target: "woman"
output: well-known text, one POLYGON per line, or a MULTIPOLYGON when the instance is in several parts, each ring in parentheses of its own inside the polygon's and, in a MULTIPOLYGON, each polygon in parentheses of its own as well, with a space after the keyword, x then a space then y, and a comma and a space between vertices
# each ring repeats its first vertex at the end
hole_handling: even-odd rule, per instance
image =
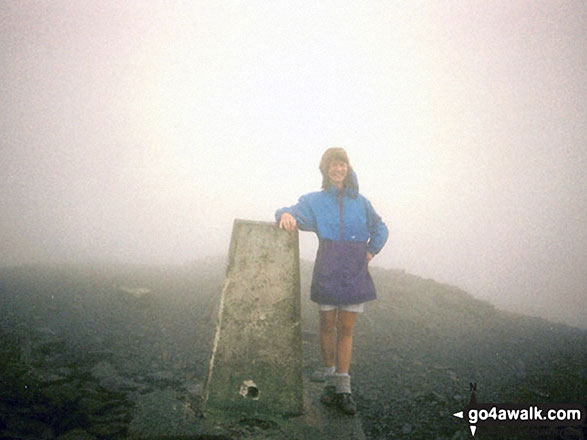
POLYGON ((290 231, 297 229, 314 232, 318 235, 319 243, 311 287, 311 300, 319 304, 321 350, 324 362, 323 374, 326 379, 326 386, 320 400, 327 405, 337 405, 345 414, 356 414, 356 405, 351 393, 349 369, 351 359, 353 330, 357 314, 363 312, 364 303, 376 298, 376 292, 367 267, 368 263, 383 247, 388 237, 388 229, 367 199, 359 193, 357 178, 350 165, 346 151, 341 148, 329 148, 323 155, 319 167, 323 177, 322 190, 302 196, 296 205, 278 210, 275 215, 280 227, 290 231))

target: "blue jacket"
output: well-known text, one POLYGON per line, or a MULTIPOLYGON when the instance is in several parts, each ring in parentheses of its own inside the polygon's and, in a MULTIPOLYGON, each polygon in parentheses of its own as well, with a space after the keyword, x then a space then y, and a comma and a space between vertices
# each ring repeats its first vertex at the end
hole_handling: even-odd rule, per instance
POLYGON ((353 171, 349 169, 351 186, 345 187, 341 193, 333 186, 321 191, 309 193, 301 197, 296 205, 279 209, 274 215, 278 223, 284 211, 295 217, 299 230, 316 232, 319 239, 319 245, 312 282, 312 300, 321 304, 356 304, 371 300, 376 298, 375 289, 368 271, 366 257, 367 250, 374 255, 382 249, 388 237, 388 229, 369 201, 359 193, 357 179, 353 171))
POLYGON ((368 199, 358 192, 358 185, 353 171, 348 171, 353 173, 352 180, 356 184, 351 187, 346 187, 340 195, 336 187, 332 186, 325 190, 310 193, 302 196, 296 205, 279 209, 274 213, 277 223, 284 212, 291 214, 296 220, 299 230, 315 232, 319 239, 325 239, 336 241, 368 242, 367 250, 374 255, 380 252, 388 238, 388 230, 381 218, 375 211, 368 199))

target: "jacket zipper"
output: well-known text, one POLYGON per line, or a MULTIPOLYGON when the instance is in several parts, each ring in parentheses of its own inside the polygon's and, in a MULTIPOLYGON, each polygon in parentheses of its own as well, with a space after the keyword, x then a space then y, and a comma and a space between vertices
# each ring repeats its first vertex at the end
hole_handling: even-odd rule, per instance
POLYGON ((343 205, 342 194, 338 194, 339 212, 339 241, 343 241, 344 236, 343 233, 343 205))

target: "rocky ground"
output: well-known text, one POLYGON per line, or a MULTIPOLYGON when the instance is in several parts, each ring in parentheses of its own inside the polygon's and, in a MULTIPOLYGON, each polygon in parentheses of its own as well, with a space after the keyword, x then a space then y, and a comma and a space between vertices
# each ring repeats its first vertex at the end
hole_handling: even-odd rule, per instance
POLYGON ((0 346, 1 354, 0 437, 8 439, 117 439, 144 432, 163 431, 170 425, 188 425, 200 416, 199 401, 206 372, 210 340, 210 326, 199 326, 207 315, 209 324, 213 310, 210 306, 216 290, 213 282, 209 282, 210 294, 190 295, 189 281, 185 279, 168 283, 164 269, 154 272, 139 268, 105 268, 101 271, 65 268, 44 269, 32 268, 3 271, 1 279, 1 301, 0 346), (154 405, 168 405, 177 419, 163 421, 150 419, 149 408, 154 405))
MULTIPOLYGON (((451 414, 461 411, 470 400, 470 382, 477 384, 476 401, 499 403, 577 402, 587 405, 587 332, 535 318, 526 317, 497 310, 488 303, 476 300, 458 288, 440 284, 398 271, 375 269, 371 270, 378 289, 379 300, 366 306, 366 312, 357 320, 351 375, 366 434, 371 439, 470 439, 471 435, 467 425, 451 414)), ((474 438, 519 439, 580 439, 586 434, 577 428, 496 428, 481 427, 474 438)), ((312 332, 317 332, 314 307, 308 301, 302 311, 312 332)), ((305 353, 307 366, 320 357, 316 344, 308 344, 305 353)))
MULTIPOLYGON (((118 439, 143 436, 162 437, 171 430, 190 438, 283 438, 278 421, 241 419, 201 435, 198 427, 207 423, 200 409, 218 295, 223 278, 222 260, 176 268, 124 266, 21 267, 0 269, 0 439, 118 439), (161 408, 168 408, 165 419, 160 419, 161 408)), ((358 321, 352 370, 353 386, 368 439, 452 439, 471 438, 466 424, 450 416, 469 401, 469 382, 477 382, 479 402, 587 402, 587 332, 541 320, 503 313, 457 289, 396 271, 373 269, 380 297, 358 321)), ((584 435, 578 428, 540 429, 484 429, 480 429, 475 438, 507 438, 580 439, 584 435)), ((305 298, 303 302, 304 330, 304 368, 309 374, 318 364, 316 312, 305 298)), ((303 291, 307 291, 310 265, 302 264, 303 291)))

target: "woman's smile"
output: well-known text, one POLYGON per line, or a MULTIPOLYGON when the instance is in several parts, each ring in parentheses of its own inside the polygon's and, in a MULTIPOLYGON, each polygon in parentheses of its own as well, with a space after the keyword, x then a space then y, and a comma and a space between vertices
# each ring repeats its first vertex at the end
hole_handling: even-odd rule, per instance
POLYGON ((331 183, 336 187, 341 188, 345 178, 346 178, 348 171, 348 167, 347 163, 343 161, 338 159, 333 159, 329 165, 328 172, 328 176, 331 183))

